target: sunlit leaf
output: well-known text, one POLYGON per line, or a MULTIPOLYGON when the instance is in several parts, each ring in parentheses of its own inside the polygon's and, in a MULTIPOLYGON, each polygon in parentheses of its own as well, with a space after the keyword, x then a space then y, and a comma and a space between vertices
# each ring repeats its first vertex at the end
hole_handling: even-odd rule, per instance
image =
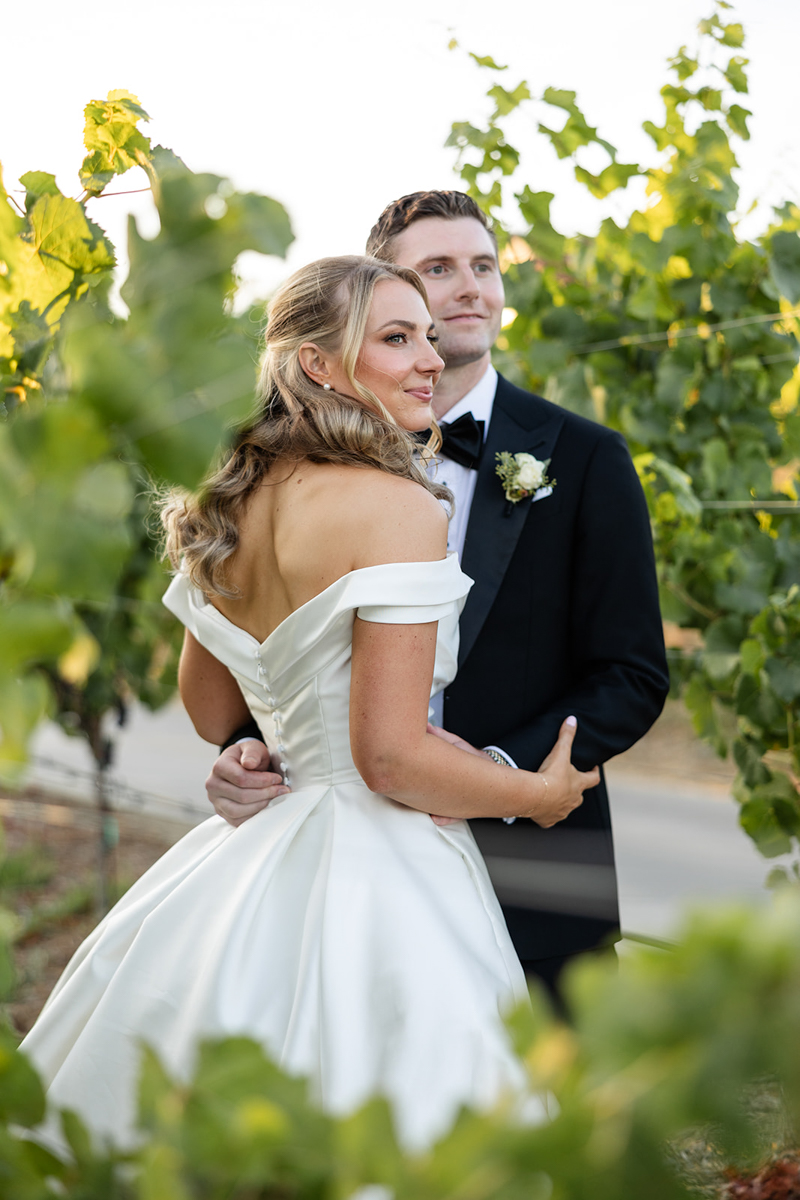
POLYGON ((109 91, 106 101, 92 101, 85 108, 84 144, 89 152, 80 170, 81 183, 89 194, 98 194, 115 174, 119 174, 136 165, 145 166, 149 159, 150 142, 138 129, 138 121, 150 119, 135 95, 124 90, 109 91))
POLYGON ((729 107, 726 116, 727 123, 732 131, 744 140, 749 140, 750 134, 746 124, 747 120, 752 114, 751 112, 738 105, 734 104, 729 107))
POLYGON ((749 63, 749 59, 739 56, 734 56, 729 59, 728 65, 724 73, 726 79, 730 85, 736 92, 743 93, 747 93, 748 89, 748 82, 744 67, 749 63))
POLYGON ((722 45, 733 47, 741 47, 744 42, 744 30, 742 24, 738 23, 732 23, 722 27, 722 37, 719 39, 722 45))
POLYGON ((635 164, 625 164, 613 162, 597 175, 593 175, 580 166, 575 166, 575 175, 578 180, 586 185, 591 193, 598 198, 603 198, 617 189, 626 187, 630 178, 640 174, 639 167, 635 164))
POLYGON ((29 214, 38 198, 43 195, 59 196, 62 194, 56 183, 55 176, 49 173, 40 171, 30 171, 20 177, 20 181, 26 190, 25 208, 29 214))
POLYGON ((671 67, 676 71, 679 81, 682 82, 693 75, 699 67, 699 61, 688 56, 685 46, 682 46, 676 56, 668 60, 671 67))
POLYGON ((530 92, 527 83, 522 81, 511 93, 498 84, 491 88, 487 93, 495 102, 497 116, 505 116, 516 109, 522 102, 530 98, 530 92))
POLYGON ((469 51, 469 56, 476 62, 478 66, 501 71, 507 69, 507 65, 500 65, 490 56, 479 56, 469 51))

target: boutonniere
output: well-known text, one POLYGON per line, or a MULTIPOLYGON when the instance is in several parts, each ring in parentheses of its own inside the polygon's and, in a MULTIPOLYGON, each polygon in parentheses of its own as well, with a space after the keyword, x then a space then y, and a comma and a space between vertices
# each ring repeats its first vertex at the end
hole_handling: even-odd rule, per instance
POLYGON ((496 457, 497 461, 496 474, 501 478, 507 503, 506 513, 511 513, 511 506, 545 488, 552 490, 556 484, 556 480, 548 478, 547 471, 551 459, 542 461, 527 453, 512 454, 508 452, 497 452, 496 457))

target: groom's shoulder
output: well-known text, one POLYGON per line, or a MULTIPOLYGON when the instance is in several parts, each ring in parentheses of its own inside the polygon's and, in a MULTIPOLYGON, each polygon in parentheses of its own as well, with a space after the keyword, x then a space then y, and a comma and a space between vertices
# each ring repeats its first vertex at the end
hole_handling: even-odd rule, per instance
POLYGON ((601 442, 616 442, 625 444, 620 434, 597 422, 580 416, 534 393, 517 386, 498 373, 498 381, 495 401, 520 423, 529 428, 557 423, 560 427, 559 437, 566 436, 573 445, 581 444, 591 449, 601 442))

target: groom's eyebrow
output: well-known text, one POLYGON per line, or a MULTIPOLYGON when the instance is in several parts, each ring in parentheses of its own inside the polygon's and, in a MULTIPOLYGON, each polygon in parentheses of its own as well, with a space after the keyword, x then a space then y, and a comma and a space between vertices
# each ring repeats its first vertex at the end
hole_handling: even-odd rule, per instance
POLYGON ((415 269, 420 270, 429 264, 436 263, 451 264, 454 260, 452 256, 444 254, 431 254, 419 261, 415 269))
MULTIPOLYGON (((431 254, 418 262, 415 268, 418 272, 431 263, 436 263, 450 265, 456 261, 456 257, 446 254, 431 254)), ((472 262, 485 262, 496 264, 497 260, 493 255, 489 253, 473 255, 470 260, 472 262)))

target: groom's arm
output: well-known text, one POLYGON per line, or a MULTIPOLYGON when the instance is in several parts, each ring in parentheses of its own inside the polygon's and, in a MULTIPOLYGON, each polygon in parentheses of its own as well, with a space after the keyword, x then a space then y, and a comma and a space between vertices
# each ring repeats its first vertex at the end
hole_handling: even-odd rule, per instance
POLYGON ((606 432, 598 441, 585 473, 575 528, 572 584, 568 600, 572 660, 576 667, 572 682, 551 708, 499 740, 500 746, 521 767, 535 771, 555 743, 562 720, 571 713, 579 719, 572 760, 581 771, 603 763, 629 748, 647 732, 662 710, 669 686, 649 516, 641 487, 623 437, 606 432))
POLYGON ((256 721, 251 719, 237 729, 221 744, 220 748, 221 752, 233 745, 244 739, 255 739, 264 742, 263 735, 256 721))

